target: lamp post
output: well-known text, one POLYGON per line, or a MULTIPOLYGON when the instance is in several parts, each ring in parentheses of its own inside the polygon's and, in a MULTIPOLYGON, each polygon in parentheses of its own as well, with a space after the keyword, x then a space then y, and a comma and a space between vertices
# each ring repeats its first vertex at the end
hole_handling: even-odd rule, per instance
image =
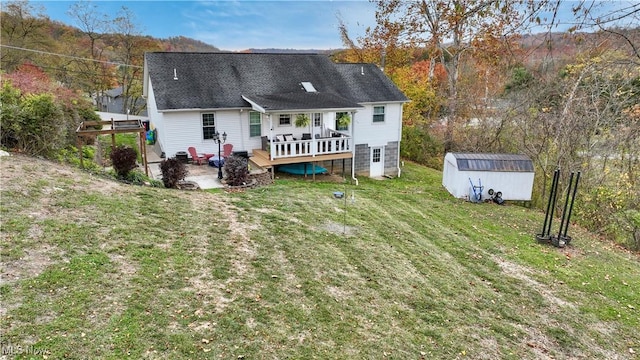
POLYGON ((213 138, 214 142, 218 144, 218 179, 223 179, 222 168, 221 146, 221 144, 222 144, 226 142, 227 135, 225 131, 221 137, 218 131, 216 131, 213 136, 213 138))

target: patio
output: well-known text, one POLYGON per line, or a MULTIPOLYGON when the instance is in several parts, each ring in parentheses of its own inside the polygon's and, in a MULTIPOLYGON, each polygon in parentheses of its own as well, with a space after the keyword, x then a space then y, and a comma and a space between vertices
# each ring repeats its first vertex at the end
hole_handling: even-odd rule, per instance
MULTIPOLYGON (((218 178, 218 168, 207 165, 199 165, 188 163, 186 166, 188 174, 185 180, 195 182, 202 189, 223 188, 224 186, 218 178)), ((149 177, 161 181, 162 179, 162 174, 160 170, 160 163, 163 159, 158 155, 160 151, 159 146, 155 144, 153 145, 145 144, 148 156, 148 163, 149 177)))
MULTIPOLYGON (((186 166, 188 174, 185 180, 195 182, 202 189, 223 188, 224 186, 218 178, 218 169, 215 167, 207 165, 199 165, 188 163, 186 166)), ((151 178, 162 181, 162 174, 160 170, 160 162, 154 162, 148 164, 150 175, 151 178)))

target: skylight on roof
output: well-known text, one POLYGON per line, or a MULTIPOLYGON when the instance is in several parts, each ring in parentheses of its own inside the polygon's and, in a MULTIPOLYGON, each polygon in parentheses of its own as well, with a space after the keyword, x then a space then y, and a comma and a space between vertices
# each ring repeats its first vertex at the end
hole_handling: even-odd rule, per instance
POLYGON ((301 82, 302 85, 307 92, 316 92, 316 90, 313 86, 311 82, 301 82))

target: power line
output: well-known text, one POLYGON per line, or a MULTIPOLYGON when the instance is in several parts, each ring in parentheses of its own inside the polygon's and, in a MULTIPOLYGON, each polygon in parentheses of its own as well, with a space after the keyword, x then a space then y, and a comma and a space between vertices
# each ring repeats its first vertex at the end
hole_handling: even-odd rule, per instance
POLYGON ((108 61, 85 58, 62 54, 49 52, 38 50, 12 46, 0 44, 0 47, 10 48, 10 49, 26 51, 33 52, 41 54, 52 55, 79 60, 86 61, 90 61, 107 64, 121 66, 138 68, 142 69, 144 66, 139 66, 108 61))

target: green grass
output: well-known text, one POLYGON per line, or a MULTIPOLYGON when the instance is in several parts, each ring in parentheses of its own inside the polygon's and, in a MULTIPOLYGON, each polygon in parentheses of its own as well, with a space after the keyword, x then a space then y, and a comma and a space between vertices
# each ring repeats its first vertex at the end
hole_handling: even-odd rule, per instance
POLYGON ((513 205, 473 204, 454 199, 442 189, 440 172, 407 163, 401 178, 378 181, 361 178, 359 185, 281 179, 271 186, 234 193, 215 191, 188 192, 120 185, 51 163, 16 156, 2 160, 2 283, 0 287, 2 343, 47 350, 50 358, 248 359, 317 358, 469 359, 606 358, 634 359, 640 351, 640 262, 637 254, 626 252, 572 225, 572 246, 560 249, 534 242, 545 214, 513 205), (347 199, 334 199, 333 191, 346 191, 347 199), (70 170, 78 181, 66 181, 70 170))
MULTIPOLYGON (((115 146, 127 146, 135 150, 137 154, 139 163, 143 160, 141 158, 140 149, 138 143, 139 135, 136 133, 127 133, 123 134, 115 134, 115 146)), ((98 140, 101 143, 104 154, 103 154, 105 159, 109 159, 111 153, 111 149, 112 143, 111 136, 106 135, 98 136, 98 140)))

